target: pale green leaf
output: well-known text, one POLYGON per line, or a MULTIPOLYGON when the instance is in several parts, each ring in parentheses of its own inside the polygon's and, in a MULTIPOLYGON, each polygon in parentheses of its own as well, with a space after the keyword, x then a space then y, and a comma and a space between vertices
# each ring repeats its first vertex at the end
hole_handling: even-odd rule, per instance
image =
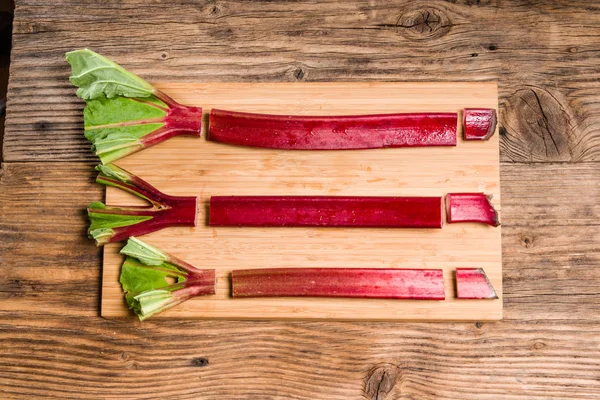
POLYGON ((177 284, 185 282, 185 277, 177 275, 177 268, 168 263, 163 263, 158 267, 147 266, 138 262, 133 257, 127 257, 122 266, 120 278, 120 282, 125 293, 125 297, 129 306, 142 320, 152 315, 177 304, 174 300, 172 292, 182 288, 184 286, 177 284), (177 283, 169 283, 168 278, 175 279, 177 283))
POLYGON ((87 106, 84 110, 85 137, 92 143, 92 150, 99 157, 104 165, 144 148, 144 143, 140 140, 145 136, 160 129, 165 125, 166 105, 152 96, 147 100, 141 101, 137 99, 121 97, 109 99, 103 96, 96 99, 87 101, 87 106))
POLYGON ((88 49, 82 49, 66 53, 66 58, 72 69, 70 80, 74 85, 78 87, 77 95, 84 99, 92 99, 104 96, 111 98, 116 96, 135 97, 143 98, 151 96, 155 92, 155 88, 150 84, 112 61, 88 49))
POLYGON ((91 230, 89 232, 89 236, 93 239, 94 239, 99 243, 104 242, 104 239, 108 240, 109 239, 114 235, 114 230, 109 228, 99 228, 101 229, 97 229, 91 230))
MULTIPOLYGON (((131 181, 131 174, 124 170, 112 164, 106 165, 99 165, 94 168, 98 171, 102 173, 101 174, 107 177, 115 179, 121 182, 127 183, 131 181)), ((89 209, 90 208, 95 208, 90 205, 89 209)))
POLYGON ((137 259, 145 265, 154 266, 159 266, 169 260, 169 255, 165 252, 134 237, 130 237, 126 245, 121 249, 120 253, 137 259))
POLYGON ((106 209, 106 205, 105 204, 101 202, 96 201, 89 204, 88 208, 93 209, 106 209))
POLYGON ((146 221, 152 218, 152 216, 123 215, 116 214, 96 213, 92 211, 88 211, 88 216, 90 221, 90 225, 89 229, 90 233, 97 229, 109 229, 133 225, 142 222, 146 221))
POLYGON ((151 291, 148 291, 134 297, 131 306, 141 320, 143 320, 155 314, 165 310, 178 304, 174 299, 171 292, 163 290, 155 290, 151 291))
POLYGON ((179 281, 178 276, 174 276, 178 271, 169 264, 161 265, 161 268, 150 268, 138 262, 133 257, 127 257, 122 267, 120 278, 120 282, 125 292, 136 295, 149 290, 164 289, 173 283, 166 279, 170 277, 179 281))
POLYGON ((104 96, 86 101, 87 106, 84 110, 84 125, 86 131, 111 124, 128 123, 135 121, 145 122, 149 119, 153 119, 165 117, 167 113, 167 106, 153 96, 142 101, 138 99, 123 97, 117 97, 109 99, 104 96))

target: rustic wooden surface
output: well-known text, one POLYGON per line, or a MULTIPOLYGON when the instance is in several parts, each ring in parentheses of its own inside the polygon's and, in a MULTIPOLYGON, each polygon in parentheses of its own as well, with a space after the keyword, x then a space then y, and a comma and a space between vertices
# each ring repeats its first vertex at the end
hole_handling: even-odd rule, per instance
POLYGON ((512 1, 508 0, 292 2, 168 1, 125 0, 117 2, 42 0, 17 2, 4 156, 0 179, 0 398, 58 397, 128 398, 149 397, 229 399, 596 399, 600 390, 600 232, 598 228, 600 184, 600 5, 587 1, 512 1), (82 205, 101 198, 101 188, 92 183, 94 161, 81 134, 81 104, 67 80, 69 72, 62 53, 86 45, 118 60, 151 80, 196 81, 294 81, 497 80, 500 84, 501 177, 503 217, 504 319, 497 323, 344 323, 188 321, 112 321, 99 318, 100 252, 83 237, 86 225, 82 205))
MULTIPOLYGON (((144 236, 144 240, 193 264, 216 271, 216 295, 196 298, 156 317, 178 319, 187 318, 284 319, 454 321, 489 321, 502 319, 502 294, 501 227, 494 228, 481 224, 445 224, 443 229, 413 229, 295 228, 291 229, 212 227, 207 225, 206 205, 212 195, 444 196, 450 192, 486 192, 501 214, 499 174, 499 136, 495 135, 486 141, 463 141, 460 125, 456 147, 401 148, 335 152, 329 151, 291 151, 227 146, 201 138, 176 138, 118 161, 118 165, 139 176, 170 195, 197 195, 200 203, 197 227, 167 229, 144 236), (230 275, 233 269, 296 267, 346 268, 428 268, 444 270, 446 301, 301 298, 272 299, 268 298, 231 299, 230 275), (501 298, 487 301, 456 300, 454 273, 457 267, 483 267, 501 298)), ((198 83, 157 85, 159 89, 181 103, 201 105, 206 116, 214 108, 273 114, 338 115, 431 111, 460 113, 464 107, 498 108, 497 86, 494 82, 454 83, 358 83, 354 82, 280 83, 257 83, 198 83)), ((124 317, 129 316, 119 279, 123 257, 118 254, 122 243, 105 246, 103 256, 102 317, 124 317)), ((130 193, 108 187, 105 201, 110 205, 140 204, 130 193)))

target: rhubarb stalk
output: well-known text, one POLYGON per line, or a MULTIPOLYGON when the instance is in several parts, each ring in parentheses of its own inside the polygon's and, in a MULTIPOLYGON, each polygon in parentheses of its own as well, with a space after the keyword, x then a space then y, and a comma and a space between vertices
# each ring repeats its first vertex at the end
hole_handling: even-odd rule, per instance
POLYGON ((500 225, 498 215, 491 202, 491 196, 487 196, 482 193, 448 193, 446 199, 447 219, 448 223, 475 222, 483 223, 495 227, 500 225))
POLYGON ((463 110, 463 120, 464 140, 487 140, 495 133, 497 118, 495 109, 477 108, 467 108, 463 110))
POLYGON ((195 296, 215 294, 215 270, 201 270, 178 258, 169 254, 132 236, 120 253, 127 256, 122 266, 120 282, 125 293, 125 298, 130 308, 143 320, 153 315, 177 305, 195 296))
POLYGON ((382 114, 378 115, 344 116, 302 116, 258 114, 212 109, 210 113, 208 136, 209 140, 236 145, 266 148, 298 150, 335 150, 398 147, 456 146, 457 113, 382 114))
POLYGON ((89 237, 95 239, 98 246, 111 242, 116 242, 124 240, 131 236, 141 235, 172 226, 196 226, 197 198, 173 196, 165 194, 138 177, 114 165, 101 165, 96 168, 99 172, 96 182, 121 189, 149 202, 148 206, 133 206, 111 207, 99 202, 94 202, 89 205, 87 211, 91 223, 88 231, 89 237))
POLYGON ((441 269, 393 269, 353 268, 273 268, 265 269, 233 270, 232 275, 232 297, 338 297, 361 298, 406 299, 419 300, 445 300, 443 272, 441 269))
POLYGON ((493 287, 482 268, 456 268, 456 276, 457 298, 460 299, 499 299, 493 287))
POLYGON ((319 196, 212 196, 210 200, 209 225, 214 226, 297 227, 302 226, 339 227, 420 228, 442 228, 442 197, 341 197, 319 196))
POLYGON ((172 137, 182 135, 201 136, 202 109, 180 104, 139 77, 131 73, 112 61, 88 49, 67 52, 66 57, 72 68, 71 81, 78 88, 77 95, 86 101, 87 106, 84 110, 84 126, 85 136, 92 144, 92 149, 104 165, 125 156, 162 142, 172 137))

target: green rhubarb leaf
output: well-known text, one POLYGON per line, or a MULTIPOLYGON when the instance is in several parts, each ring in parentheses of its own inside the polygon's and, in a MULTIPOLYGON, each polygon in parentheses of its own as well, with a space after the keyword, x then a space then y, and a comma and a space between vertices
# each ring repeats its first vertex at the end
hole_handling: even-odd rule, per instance
POLYGON ((88 208, 93 209, 106 209, 106 205, 104 203, 95 201, 97 202, 92 202, 88 207, 88 208))
MULTIPOLYGON (((184 282, 186 278, 177 275, 178 270, 170 264, 166 263, 156 268, 149 267, 128 256, 122 266, 120 281, 124 291, 131 294, 136 295, 149 290, 161 289, 168 290, 167 287, 173 284, 173 279, 178 283, 184 282), (171 282, 166 278, 172 278, 171 282)), ((177 287, 169 289, 172 290, 177 289, 177 287)))
POLYGON ((131 140, 122 140, 117 148, 111 147, 105 144, 99 144, 100 147, 92 146, 92 150, 100 159, 102 164, 107 164, 115 161, 126 156, 134 153, 140 150, 144 147, 141 143, 131 140))
POLYGON ((114 230, 109 228, 103 228, 99 229, 91 230, 89 232, 89 236, 93 239, 97 241, 98 243, 102 243, 111 238, 114 234, 114 230))
POLYGON ((178 304, 175 300, 171 292, 163 290, 154 290, 152 291, 144 292, 134 297, 130 306, 142 321, 151 316, 174 306, 178 304))
POLYGON ((66 53, 66 58, 72 69, 70 80, 74 85, 78 87, 77 95, 84 99, 93 99, 104 96, 111 98, 116 96, 135 97, 143 98, 151 96, 155 92, 155 88, 149 83, 110 60, 88 49, 82 49, 66 53))
MULTIPOLYGON (((142 184, 148 185, 140 179, 113 164, 107 164, 105 165, 98 165, 95 169, 101 173, 96 177, 96 182, 109 186, 119 188, 140 198, 155 204, 155 202, 139 191, 138 185, 142 184), (131 188, 131 186, 135 186, 137 188, 131 188), (128 185, 122 185, 121 183, 124 183, 128 185)), ((94 206, 93 208, 90 204, 90 208, 97 209, 102 207, 94 206)), ((98 202, 91 203, 96 205, 98 202)), ((156 189, 152 189, 152 191, 156 191, 156 189)))
POLYGON ((125 298, 129 307, 142 319, 170 307, 161 308, 164 304, 169 302, 172 298, 171 292, 182 288, 184 286, 178 284, 185 282, 186 278, 182 274, 175 266, 166 262, 161 263, 160 266, 148 266, 139 262, 132 257, 127 257, 122 266, 120 278, 120 282, 125 293, 125 298))
POLYGON ((149 119, 166 117, 168 106, 153 96, 144 100, 122 97, 118 97, 111 99, 102 96, 95 99, 86 101, 87 106, 84 110, 84 126, 86 131, 98 128, 107 125, 123 123, 130 123, 138 121, 145 121, 149 119))
POLYGON ((98 229, 109 229, 133 225, 154 218, 151 216, 125 215, 118 214, 96 213, 92 211, 94 210, 90 207, 88 211, 88 217, 90 221, 89 233, 98 229))
MULTIPOLYGON (((112 178, 124 183, 128 183, 131 182, 132 175, 126 171, 112 164, 106 165, 99 165, 94 168, 103 175, 107 177, 112 178)), ((99 203, 95 202, 91 204, 99 203)))
POLYGON ((134 237, 130 237, 126 245, 121 249, 120 253, 137 259, 145 265, 154 266, 159 266, 168 261, 169 259, 169 255, 163 251, 140 240, 134 237))
POLYGON ((109 163, 141 149, 145 146, 141 140, 145 136, 164 127, 167 110, 167 106, 153 96, 143 100, 123 97, 116 97, 110 100, 103 96, 95 99, 87 101, 87 106, 84 110, 84 122, 85 136, 92 144, 92 149, 96 155, 100 157, 103 164, 109 163))

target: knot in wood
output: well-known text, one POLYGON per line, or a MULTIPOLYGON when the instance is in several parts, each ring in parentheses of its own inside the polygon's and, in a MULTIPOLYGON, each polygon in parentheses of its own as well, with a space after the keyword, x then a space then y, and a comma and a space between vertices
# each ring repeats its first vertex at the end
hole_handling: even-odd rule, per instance
POLYGON ((386 363, 377 366, 370 370, 365 378, 365 382, 364 393, 367 399, 372 400, 385 400, 393 389, 401 375, 401 372, 399 367, 393 364, 386 363))
POLYGON ((397 23, 400 33, 410 40, 424 40, 440 38, 445 35, 450 31, 452 24, 448 16, 443 10, 431 7, 420 9, 405 12, 400 17, 397 23))
POLYGON ((305 74, 302 68, 297 68, 294 73, 294 78, 295 76, 296 80, 302 80, 305 74))
POLYGON ((470 7, 475 6, 491 6, 498 7, 499 5, 499 0, 445 0, 448 2, 454 4, 461 5, 465 5, 470 7))
POLYGON ((209 362, 208 358, 202 357, 198 357, 193 359, 192 358, 191 364, 192 366, 199 367, 203 367, 208 365, 209 363, 209 362))
POLYGON ((506 130, 505 135, 501 135, 501 146, 504 153, 512 161, 518 162, 543 161, 583 161, 584 152, 588 150, 586 141, 582 139, 581 124, 565 99, 557 92, 538 87, 528 86, 518 90, 509 98, 508 103, 504 108, 503 125, 506 130))
POLYGON ((540 350, 546 347, 546 344, 540 341, 535 341, 532 346, 533 349, 536 350, 540 350))
POLYGON ((45 131, 51 129, 52 125, 53 124, 49 121, 45 120, 43 120, 36 122, 34 125, 34 129, 38 131, 45 131))
POLYGON ((520 241, 522 246, 526 248, 530 248, 534 246, 534 238, 530 236, 526 235, 522 235, 520 241))
POLYGON ((226 8, 222 3, 214 1, 210 1, 205 5, 203 6, 205 12, 209 17, 214 18, 218 18, 226 14, 226 8))

